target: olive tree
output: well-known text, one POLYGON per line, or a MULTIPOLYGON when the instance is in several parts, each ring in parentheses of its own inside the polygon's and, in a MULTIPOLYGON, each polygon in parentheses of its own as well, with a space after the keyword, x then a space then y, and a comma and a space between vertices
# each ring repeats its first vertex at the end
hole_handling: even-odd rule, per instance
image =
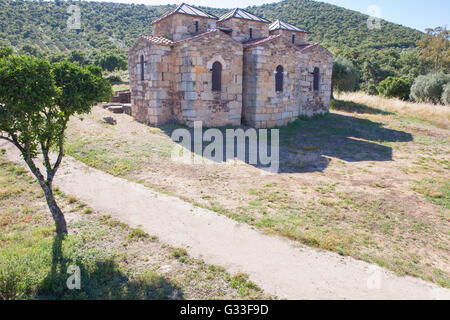
POLYGON ((356 90, 358 85, 359 79, 359 72, 356 68, 351 61, 343 57, 337 56, 334 60, 333 66, 332 81, 332 89, 337 92, 354 91, 356 90))
POLYGON ((57 234, 68 233, 64 215, 56 203, 52 187, 53 180, 63 158, 65 132, 71 116, 89 113, 92 105, 97 102, 107 100, 111 94, 111 88, 108 82, 101 77, 101 69, 94 67, 81 67, 66 61, 52 64, 45 60, 24 56, 10 56, 0 60, 0 139, 8 141, 17 147, 29 168, 38 181, 44 193, 50 211, 55 222, 57 234), (43 171, 37 164, 38 159, 42 160, 43 171), (54 161, 51 160, 51 152, 55 153, 54 161))

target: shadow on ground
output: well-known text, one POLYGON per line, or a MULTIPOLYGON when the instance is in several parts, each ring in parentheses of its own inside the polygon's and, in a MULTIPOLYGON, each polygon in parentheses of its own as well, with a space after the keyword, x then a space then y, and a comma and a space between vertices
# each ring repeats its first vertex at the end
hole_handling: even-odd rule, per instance
POLYGON ((64 239, 62 236, 55 236, 52 249, 52 264, 50 272, 40 285, 37 296, 38 299, 54 299, 58 300, 63 299, 93 299, 97 300, 116 299, 154 299, 158 300, 173 299, 183 299, 182 290, 172 284, 167 280, 157 274, 152 272, 146 273, 134 280, 131 280, 128 275, 123 273, 116 262, 111 260, 96 261, 92 261, 88 255, 75 261, 63 256, 63 252, 62 248, 64 239), (67 273, 69 266, 78 266, 80 269, 80 289, 68 289, 67 282, 68 278, 72 275, 67 273))
MULTIPOLYGON (((300 118, 285 127, 278 128, 280 140, 279 155, 280 163, 278 173, 291 172, 311 172, 324 170, 328 165, 331 157, 340 159, 347 162, 368 161, 392 161, 392 149, 388 144, 394 142, 409 142, 413 140, 412 134, 387 128, 381 123, 346 115, 331 112, 325 115, 311 118, 300 118)), ((387 115, 391 113, 361 105, 343 102, 342 104, 334 105, 335 109, 349 112, 387 115)), ((168 136, 173 137, 174 130, 182 128, 189 130, 191 150, 197 154, 201 155, 201 151, 195 150, 194 145, 195 134, 193 129, 178 125, 167 125, 160 127, 168 136)), ((223 156, 211 160, 222 162, 238 156, 237 151, 237 142, 234 140, 234 157, 227 154, 226 129, 238 129, 236 128, 219 128, 223 136, 223 156)), ((249 162, 251 153, 248 147, 248 140, 246 140, 245 162, 262 169, 262 165, 249 162)), ((212 142, 203 142, 203 151, 208 145, 212 142)), ((177 142, 186 147, 185 143, 180 138, 177 142)), ((269 133, 268 145, 270 146, 270 134, 269 133)), ((207 128, 202 128, 204 133, 207 128)), ((244 130, 249 129, 242 126, 244 130)), ((258 145, 257 153, 260 150, 258 145)), ((238 159, 243 160, 243 156, 238 159)))

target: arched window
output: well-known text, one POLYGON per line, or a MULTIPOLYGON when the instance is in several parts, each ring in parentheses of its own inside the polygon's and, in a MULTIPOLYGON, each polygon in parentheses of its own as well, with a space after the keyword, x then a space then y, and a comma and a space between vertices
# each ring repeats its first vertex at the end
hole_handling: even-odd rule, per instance
POLYGON ((294 45, 295 41, 295 34, 293 34, 292 37, 292 42, 294 45))
POLYGON ((253 30, 251 27, 249 30, 249 38, 252 39, 253 37, 253 30))
POLYGON ((213 63, 212 68, 212 90, 215 91, 221 91, 221 80, 222 66, 220 62, 217 61, 213 63))
POLYGON ((319 68, 315 67, 317 68, 314 68, 313 76, 314 74, 313 89, 315 91, 319 91, 320 77, 320 72, 319 68))
POLYGON ((140 57, 140 65, 141 81, 145 80, 144 79, 145 67, 144 57, 142 54, 140 57))
POLYGON ((197 21, 195 21, 195 31, 196 33, 199 32, 199 22, 197 21))
POLYGON ((280 65, 276 67, 275 82, 276 91, 278 92, 282 92, 283 90, 283 67, 280 65))

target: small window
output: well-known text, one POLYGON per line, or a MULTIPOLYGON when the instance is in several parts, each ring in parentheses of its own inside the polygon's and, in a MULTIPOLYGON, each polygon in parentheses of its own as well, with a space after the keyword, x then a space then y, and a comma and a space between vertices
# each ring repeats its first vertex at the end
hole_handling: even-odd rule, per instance
POLYGON ((251 27, 249 30, 249 36, 251 40, 253 37, 253 30, 251 27))
POLYGON ((313 89, 315 91, 319 91, 320 77, 320 72, 319 68, 315 67, 317 68, 314 68, 313 76, 314 74, 313 89))
POLYGON ((276 69, 275 79, 275 83, 276 91, 278 92, 282 92, 283 90, 283 68, 280 64, 276 69))
POLYGON ((144 79, 145 67, 144 57, 142 54, 140 57, 140 65, 141 81, 145 80, 144 79))
POLYGON ((295 34, 293 34, 292 37, 292 42, 294 45, 295 41, 295 34))
POLYGON ((221 80, 222 66, 220 62, 217 61, 213 63, 212 68, 212 90, 215 91, 221 91, 221 80))
POLYGON ((199 32, 199 22, 197 21, 195 21, 195 31, 196 33, 199 32))

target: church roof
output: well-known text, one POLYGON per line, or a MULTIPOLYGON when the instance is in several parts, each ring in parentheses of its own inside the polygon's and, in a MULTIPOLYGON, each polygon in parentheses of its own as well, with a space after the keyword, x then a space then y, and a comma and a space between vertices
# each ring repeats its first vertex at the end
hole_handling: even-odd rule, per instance
POLYGON ((269 30, 272 31, 280 29, 291 31, 302 32, 306 33, 308 32, 288 23, 283 21, 279 19, 278 19, 272 23, 269 27, 269 30))
POLYGON ((219 21, 224 21, 231 18, 236 18, 254 21, 265 22, 265 23, 269 23, 271 22, 263 18, 259 17, 244 10, 239 8, 235 9, 230 11, 219 18, 219 21))
POLYGON ((141 35, 140 37, 148 41, 152 42, 156 44, 169 46, 173 44, 173 41, 163 37, 159 37, 148 35, 141 35))
POLYGON ((182 3, 173 9, 167 12, 152 22, 151 24, 153 24, 162 20, 172 15, 177 13, 182 14, 207 18, 216 20, 220 18, 213 15, 207 13, 201 10, 191 6, 184 3, 182 3))
MULTIPOLYGON (((283 39, 283 37, 279 34, 275 35, 271 35, 271 36, 253 40, 249 41, 243 43, 244 48, 253 47, 251 46, 260 45, 269 42, 276 39, 283 39)), ((293 46, 300 49, 300 51, 301 51, 321 45, 318 43, 306 43, 304 44, 290 44, 293 46)))

